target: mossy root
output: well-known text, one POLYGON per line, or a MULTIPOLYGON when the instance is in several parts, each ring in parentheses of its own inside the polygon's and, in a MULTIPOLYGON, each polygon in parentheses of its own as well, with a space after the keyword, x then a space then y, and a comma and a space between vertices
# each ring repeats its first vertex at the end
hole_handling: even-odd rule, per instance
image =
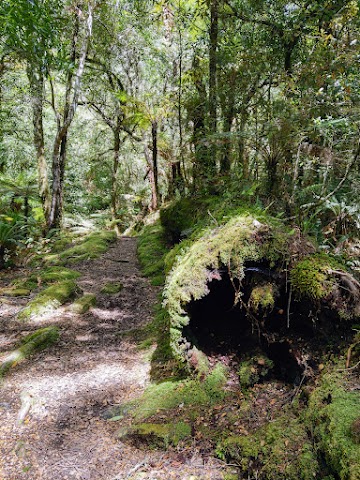
POLYGON ((57 327, 52 326, 37 330, 33 333, 26 336, 22 341, 20 346, 15 350, 6 356, 2 361, 0 365, 0 377, 4 376, 10 369, 37 351, 43 350, 57 341, 59 337, 59 331, 57 327))

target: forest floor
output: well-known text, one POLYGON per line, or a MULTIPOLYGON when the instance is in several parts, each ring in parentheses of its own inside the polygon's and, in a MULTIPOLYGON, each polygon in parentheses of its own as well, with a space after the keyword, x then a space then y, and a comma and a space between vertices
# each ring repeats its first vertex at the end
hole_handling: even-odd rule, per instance
MULTIPOLYGON (((37 322, 18 322, 15 314, 24 307, 26 299, 2 298, 0 304, 0 355, 13 350, 17 341, 37 328, 52 325, 58 326, 61 334, 59 342, 16 366, 8 375, 0 388, 0 480, 63 480, 70 479, 97 480, 138 480, 142 479, 219 480, 224 479, 224 467, 221 462, 210 457, 203 458, 196 448, 186 452, 174 449, 167 451, 141 449, 120 441, 116 433, 125 423, 106 420, 106 413, 111 407, 138 398, 149 383, 151 349, 141 350, 133 333, 151 322, 153 308, 157 300, 158 290, 142 277, 136 257, 136 239, 124 237, 112 245, 102 257, 77 264, 74 268, 83 274, 78 283, 84 292, 96 294, 97 304, 89 312, 82 315, 75 314, 69 307, 61 307, 53 314, 41 317, 37 322), (124 288, 116 295, 103 294, 100 290, 103 284, 120 281, 124 288)), ((0 287, 6 286, 14 277, 14 272, 5 272, 0 278, 0 287)), ((17 274, 23 277, 28 272, 19 270, 17 274)))

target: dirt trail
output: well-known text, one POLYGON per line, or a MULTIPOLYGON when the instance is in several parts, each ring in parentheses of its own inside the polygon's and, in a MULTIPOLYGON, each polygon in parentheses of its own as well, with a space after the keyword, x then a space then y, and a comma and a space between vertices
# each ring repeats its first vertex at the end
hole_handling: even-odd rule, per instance
POLYGON ((85 262, 74 267, 84 274, 78 282, 85 293, 96 293, 97 305, 88 314, 76 315, 67 307, 59 309, 55 314, 41 319, 37 324, 25 325, 14 320, 14 315, 22 306, 18 300, 0 304, 0 354, 11 349, 18 336, 41 326, 56 325, 60 328, 61 338, 57 344, 17 366, 7 377, 0 389, 0 480, 64 480, 68 479, 97 480, 138 480, 142 479, 219 480, 223 478, 221 465, 212 459, 205 460, 195 451, 184 456, 183 452, 165 452, 140 450, 117 440, 116 432, 121 426, 120 422, 111 422, 104 419, 103 412, 113 405, 125 402, 139 396, 149 382, 149 351, 139 351, 128 332, 144 325, 150 321, 157 292, 141 275, 136 258, 136 240, 124 237, 111 247, 107 253, 97 260, 85 262), (125 286, 116 296, 99 293, 105 283, 120 281, 125 286), (20 424, 19 417, 24 416, 24 421, 20 424))

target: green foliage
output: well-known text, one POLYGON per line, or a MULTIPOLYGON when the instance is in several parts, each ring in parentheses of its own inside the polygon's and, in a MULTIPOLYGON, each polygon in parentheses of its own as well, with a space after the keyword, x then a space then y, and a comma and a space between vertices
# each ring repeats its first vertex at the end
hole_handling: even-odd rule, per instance
POLYGON ((26 240, 27 233, 23 217, 20 215, 8 214, 10 215, 0 215, 0 269, 6 265, 6 254, 8 257, 8 263, 14 255, 16 251, 17 246, 19 246, 20 242, 26 240))
POLYGON ((62 266, 50 266, 52 267, 42 268, 37 271, 35 270, 28 278, 17 279, 13 281, 11 286, 9 289, 5 289, 4 294, 11 296, 22 296, 21 292, 26 296, 32 291, 42 286, 46 286, 52 284, 69 280, 77 280, 81 275, 81 273, 62 266))
POLYGON ((306 430, 301 421, 293 416, 289 410, 286 413, 262 427, 247 435, 237 436, 233 435, 220 442, 217 447, 217 453, 219 457, 226 460, 230 463, 235 463, 240 467, 241 473, 252 477, 256 474, 256 478, 263 480, 294 480, 299 479, 310 480, 319 476, 319 466, 311 443, 308 438, 306 430))
POLYGON ((59 307, 78 294, 80 290, 76 283, 72 280, 66 280, 61 282, 55 283, 43 290, 31 300, 23 310, 18 315, 19 320, 26 320, 55 310, 59 307))
POLYGON ((310 398, 307 420, 310 426, 319 451, 324 455, 327 463, 341 480, 357 480, 360 476, 360 446, 354 437, 353 426, 359 419, 360 403, 360 395, 358 391, 349 391, 346 386, 346 382, 341 373, 337 372, 324 374, 319 386, 315 389, 310 398))
POLYGON ((0 246, 8 249, 14 246, 16 243, 18 236, 18 230, 17 232, 18 225, 11 223, 0 221, 0 246))

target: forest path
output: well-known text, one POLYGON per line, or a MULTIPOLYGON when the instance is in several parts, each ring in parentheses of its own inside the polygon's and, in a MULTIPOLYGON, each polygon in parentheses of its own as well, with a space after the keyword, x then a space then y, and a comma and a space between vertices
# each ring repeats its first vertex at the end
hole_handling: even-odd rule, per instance
POLYGON ((145 451, 119 441, 116 434, 122 423, 105 420, 103 413, 111 406, 131 400, 139 396, 149 382, 150 358, 149 351, 141 351, 128 333, 145 325, 150 321, 158 290, 141 276, 136 256, 136 239, 124 237, 117 242, 99 259, 77 264, 74 268, 82 273, 79 284, 85 293, 95 293, 98 304, 84 315, 74 314, 68 307, 60 308, 55 314, 44 317, 34 326, 16 322, 13 316, 21 306, 21 302, 0 305, 0 351, 11 350, 13 340, 33 329, 49 325, 57 325, 61 331, 60 342, 20 364, 9 374, 0 389, 0 480, 101 480, 177 479, 182 480, 208 479, 219 480, 223 478, 221 466, 209 460, 205 466, 200 455, 194 452, 187 458, 180 452, 145 451), (104 284, 121 281, 123 288, 118 294, 109 295, 99 292, 104 284), (25 414, 24 420, 20 423, 18 417, 25 414))

